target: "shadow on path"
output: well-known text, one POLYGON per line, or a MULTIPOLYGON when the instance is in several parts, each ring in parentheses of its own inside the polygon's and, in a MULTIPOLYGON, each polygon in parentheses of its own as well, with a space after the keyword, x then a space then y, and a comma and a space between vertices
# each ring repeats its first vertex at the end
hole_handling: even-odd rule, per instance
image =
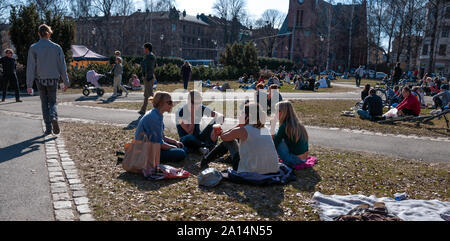
POLYGON ((45 135, 41 135, 25 141, 5 147, 0 149, 0 163, 1 163, 20 157, 28 154, 35 151, 39 150, 40 145, 44 144, 46 142, 51 141, 56 139, 58 137, 53 137, 49 139, 46 141, 41 138, 45 138, 45 135))

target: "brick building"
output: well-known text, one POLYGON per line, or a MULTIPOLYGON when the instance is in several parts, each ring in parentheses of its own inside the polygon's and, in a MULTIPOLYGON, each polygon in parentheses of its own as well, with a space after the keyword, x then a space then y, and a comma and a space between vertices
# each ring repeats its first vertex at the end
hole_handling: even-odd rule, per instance
POLYGON ((94 17, 76 20, 76 35, 75 44, 84 45, 96 52, 106 56, 112 56, 115 50, 121 50, 123 55, 142 55, 143 51, 142 47, 144 42, 151 42, 153 45, 153 51, 157 56, 176 57, 180 57, 184 59, 206 59, 217 60, 220 52, 224 49, 226 42, 231 42, 238 39, 242 25, 209 15, 200 14, 196 16, 188 15, 185 11, 181 12, 173 8, 169 11, 165 12, 142 12, 139 10, 129 16, 94 17))
POLYGON ((322 69, 326 67, 328 48, 328 26, 331 26, 330 31, 330 45, 329 58, 330 64, 329 69, 341 71, 348 68, 349 56, 351 54, 350 63, 350 69, 360 65, 366 65, 367 61, 367 37, 366 4, 364 0, 362 4, 352 5, 345 5, 343 4, 331 5, 327 2, 322 0, 290 0, 289 9, 288 14, 279 32, 279 36, 275 44, 274 57, 288 58, 293 60, 297 65, 318 66, 322 69), (353 15, 353 21, 350 20, 353 15))
POLYGON ((431 36, 434 20, 431 13, 432 10, 429 4, 425 31, 425 36, 419 53, 420 53, 418 64, 418 67, 421 75, 428 72, 430 55, 433 54, 434 60, 434 68, 432 68, 432 73, 438 73, 450 78, 450 33, 450 1, 441 1, 438 11, 438 20, 435 38, 434 48, 434 52, 431 53, 431 42, 432 36, 431 36))

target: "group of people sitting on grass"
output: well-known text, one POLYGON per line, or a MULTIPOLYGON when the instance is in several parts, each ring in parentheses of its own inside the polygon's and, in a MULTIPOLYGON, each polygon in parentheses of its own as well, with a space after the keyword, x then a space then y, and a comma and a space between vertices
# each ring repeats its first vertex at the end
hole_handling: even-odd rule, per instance
POLYGON ((169 93, 158 91, 150 99, 155 107, 145 114, 140 120, 135 133, 135 140, 143 140, 143 132, 153 142, 161 144, 160 162, 179 162, 185 159, 187 153, 200 153, 203 157, 199 165, 202 169, 206 168, 210 162, 221 161, 231 164, 234 171, 241 172, 252 172, 260 174, 278 173, 280 160, 288 166, 298 165, 305 162, 308 157, 308 135, 306 129, 300 122, 294 111, 292 104, 287 101, 282 101, 276 104, 277 116, 281 127, 275 132, 276 121, 271 121, 271 130, 266 127, 267 114, 263 109, 260 104, 254 101, 249 101, 245 103, 239 116, 239 124, 228 130, 217 129, 213 130, 214 124, 223 124, 225 119, 222 114, 212 110, 202 104, 202 95, 196 91, 189 91, 187 103, 176 112, 176 126, 178 133, 179 141, 164 135, 164 112, 171 112, 174 104, 169 93), (210 121, 202 131, 199 125, 205 117, 211 117, 210 121), (229 152, 228 158, 223 157, 229 152))
MULTIPOLYGON (((399 86, 395 86, 391 94, 388 89, 387 95, 388 105, 397 109, 397 116, 419 116, 422 108, 426 107, 424 90, 419 86, 415 86, 411 88, 409 86, 405 86, 400 90, 399 86)), ((361 93, 361 98, 363 102, 362 108, 356 111, 360 117, 360 118, 370 120, 378 120, 382 118, 383 114, 383 102, 381 97, 376 94, 376 89, 370 88, 370 84, 367 84, 361 93)), ((449 109, 450 101, 450 93, 448 84, 442 84, 440 93, 433 96, 434 107, 431 108, 449 109)))

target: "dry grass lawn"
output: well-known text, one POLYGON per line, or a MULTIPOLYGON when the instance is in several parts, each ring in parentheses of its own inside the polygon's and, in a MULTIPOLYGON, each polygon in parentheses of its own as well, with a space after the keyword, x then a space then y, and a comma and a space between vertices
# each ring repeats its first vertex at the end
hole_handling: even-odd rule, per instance
MULTIPOLYGON (((295 172, 298 180, 285 185, 260 187, 236 184, 225 181, 213 188, 198 187, 197 176, 200 170, 196 165, 199 156, 191 156, 182 163, 168 163, 173 166, 182 167, 192 173, 190 178, 178 180, 147 181, 142 176, 128 173, 116 164, 115 152, 123 149, 123 145, 133 139, 134 131, 112 126, 61 122, 62 134, 68 150, 78 169, 81 178, 87 189, 94 217, 98 220, 319 220, 318 215, 311 205, 310 200, 315 191, 327 194, 360 194, 392 197, 395 192, 407 192, 413 199, 435 199, 450 201, 448 192, 449 182, 449 166, 430 164, 365 153, 359 153, 313 146, 309 149, 311 154, 318 157, 319 162, 314 168, 295 172)), ((212 163, 211 167, 221 170, 228 168, 226 164, 212 163)), ((172 136, 174 133, 165 133, 172 136)))

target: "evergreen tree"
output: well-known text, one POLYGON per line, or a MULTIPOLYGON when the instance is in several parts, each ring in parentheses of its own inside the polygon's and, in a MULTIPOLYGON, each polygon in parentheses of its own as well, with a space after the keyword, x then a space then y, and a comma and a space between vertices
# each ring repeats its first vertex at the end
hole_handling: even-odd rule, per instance
POLYGON ((27 6, 20 6, 18 10, 16 7, 12 6, 10 17, 11 26, 9 31, 13 45, 15 46, 18 57, 18 62, 26 65, 29 47, 40 39, 37 32, 39 26, 44 23, 52 27, 53 33, 51 39, 54 42, 60 45, 64 52, 67 63, 70 60, 72 55, 71 50, 71 46, 74 40, 75 34, 75 25, 73 21, 66 19, 58 13, 47 11, 43 20, 39 15, 36 7, 33 3, 27 6))

